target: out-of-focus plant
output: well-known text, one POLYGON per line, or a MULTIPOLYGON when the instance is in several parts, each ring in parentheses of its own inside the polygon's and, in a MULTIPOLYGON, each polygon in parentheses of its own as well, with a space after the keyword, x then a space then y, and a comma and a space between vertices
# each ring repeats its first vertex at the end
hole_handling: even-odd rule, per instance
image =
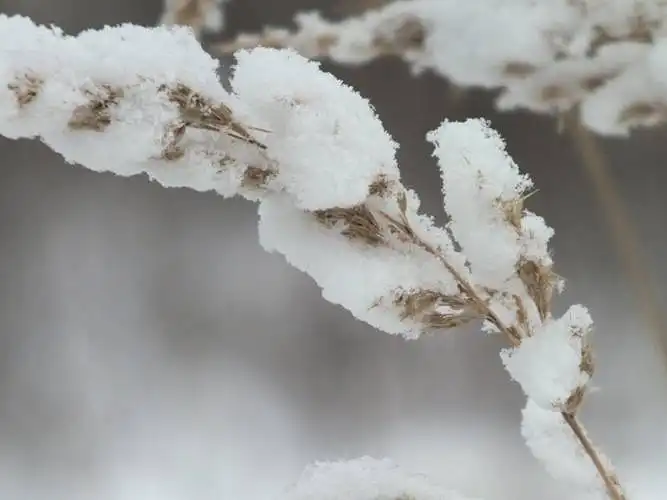
POLYGON ((523 108, 542 113, 560 114, 577 107, 584 125, 601 134, 624 135, 634 127, 655 125, 667 121, 667 3, 663 0, 478 0, 397 0, 337 22, 328 21, 315 11, 296 15, 297 30, 268 27, 260 34, 243 34, 235 40, 216 46, 215 51, 226 52, 257 46, 290 47, 311 58, 329 58, 344 64, 363 64, 382 56, 392 55, 405 59, 414 72, 431 71, 440 74, 458 86, 502 89, 496 103, 500 109, 523 108))
POLYGON ((225 20, 223 7, 227 0, 164 0, 163 12, 160 21, 161 24, 170 25, 178 25, 189 26, 198 37, 204 32, 219 32, 224 28, 225 20))

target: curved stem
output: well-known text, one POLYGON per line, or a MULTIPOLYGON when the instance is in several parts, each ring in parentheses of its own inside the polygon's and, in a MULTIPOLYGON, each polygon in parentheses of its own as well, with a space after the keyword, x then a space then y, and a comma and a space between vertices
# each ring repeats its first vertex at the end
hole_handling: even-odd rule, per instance
MULTIPOLYGON (((561 416, 565 423, 569 426, 577 440, 594 465, 605 486, 610 500, 627 500, 614 470, 603 463, 600 453, 589 438, 583 425, 573 413, 561 412, 561 416)), ((520 332, 513 328, 507 326, 491 309, 486 302, 476 291, 472 284, 468 282, 456 268, 449 263, 445 257, 428 243, 422 240, 415 235, 411 234, 414 243, 438 259, 454 278, 468 295, 507 338, 510 343, 515 346, 520 344, 522 336, 520 332)), ((395 223, 399 222, 386 214, 381 214, 395 223)))

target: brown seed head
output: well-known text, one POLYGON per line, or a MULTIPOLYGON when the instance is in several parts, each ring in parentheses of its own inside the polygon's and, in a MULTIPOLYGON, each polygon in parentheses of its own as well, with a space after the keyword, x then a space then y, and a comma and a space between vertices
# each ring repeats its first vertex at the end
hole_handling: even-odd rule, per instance
POLYGON ((102 84, 93 91, 83 91, 91 99, 87 104, 79 106, 72 112, 68 125, 72 130, 87 130, 101 132, 111 124, 111 107, 118 104, 123 95, 123 89, 117 88, 113 88, 106 84, 102 84))

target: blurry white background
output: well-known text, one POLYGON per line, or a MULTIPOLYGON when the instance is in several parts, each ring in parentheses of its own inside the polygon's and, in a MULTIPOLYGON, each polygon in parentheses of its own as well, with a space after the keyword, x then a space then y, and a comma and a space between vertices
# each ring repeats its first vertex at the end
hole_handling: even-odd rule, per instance
MULTIPOLYGON (((320 298, 318 288, 277 256, 264 253, 257 243, 255 207, 251 203, 182 190, 166 190, 141 178, 123 179, 70 166, 37 142, 0 142, 0 498, 10 500, 256 500, 275 497, 309 462, 370 455, 392 457, 407 468, 427 473, 464 492, 497 500, 562 499, 562 493, 525 449, 518 431, 523 398, 504 372, 497 354, 503 339, 484 336, 473 328, 408 342, 373 330, 320 298)), ((592 396, 582 414, 592 434, 616 463, 625 482, 647 493, 631 498, 659 500, 657 485, 667 492, 667 374, 618 262, 589 182, 568 139, 558 134, 553 119, 520 114, 498 115, 492 110, 490 94, 474 93, 453 109, 445 82, 430 74, 414 79, 399 61, 384 60, 359 69, 324 66, 371 98, 388 129, 401 144, 400 158, 406 182, 423 195, 425 208, 442 219, 437 170, 423 137, 445 117, 487 116, 500 131, 519 165, 533 176, 540 191, 529 204, 556 229, 554 253, 559 273, 568 278, 567 292, 558 300, 561 306, 577 301, 588 305, 596 321, 597 383, 601 390, 592 396)), ((667 285, 665 215, 667 209, 664 129, 604 143, 610 167, 636 220, 646 261, 660 287, 667 285)), ((72 34, 84 28, 127 22, 150 25, 158 19, 161 0, 0 0, 1 13, 28 15, 40 23, 56 23, 72 34)), ((228 33, 258 28, 267 22, 286 25, 297 8, 334 8, 336 0, 231 0, 228 33)), ((658 302, 667 305, 664 291, 658 302)))

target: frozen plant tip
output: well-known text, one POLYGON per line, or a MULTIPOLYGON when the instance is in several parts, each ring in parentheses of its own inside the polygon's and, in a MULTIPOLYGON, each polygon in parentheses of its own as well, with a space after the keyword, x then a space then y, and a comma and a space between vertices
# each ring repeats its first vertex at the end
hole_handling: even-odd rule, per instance
MULTIPOLYGON (((293 51, 264 48, 239 53, 228 93, 216 77, 217 62, 204 52, 189 29, 164 27, 149 29, 128 25, 67 36, 56 29, 37 26, 26 18, 0 16, 0 36, 5 42, 0 50, 0 133, 10 138, 37 137, 69 161, 97 171, 110 171, 120 175, 146 174, 163 185, 215 191, 224 196, 240 195, 259 202, 261 244, 268 250, 282 253, 290 264, 307 273, 321 286, 324 298, 349 310, 354 316, 388 333, 414 338, 475 321, 482 322, 485 330, 504 335, 510 347, 500 355, 509 373, 519 383, 529 400, 523 414, 523 434, 530 449, 553 474, 580 489, 605 494, 614 500, 625 498, 611 465, 592 443, 577 416, 593 371, 589 334, 593 322, 583 306, 574 306, 560 318, 552 315, 551 301, 562 286, 547 248, 553 232, 540 217, 523 208, 533 184, 510 158, 500 137, 485 121, 446 122, 427 135, 441 170, 448 225, 442 229, 419 211, 419 197, 402 184, 395 158, 396 145, 369 104, 352 89, 293 51)), ((407 498, 432 498, 417 485, 407 498)))
POLYGON ((269 27, 259 34, 245 34, 216 48, 220 52, 231 52, 238 48, 255 46, 292 47, 309 57, 329 58, 344 64, 362 64, 376 58, 389 55, 400 57, 410 64, 414 72, 433 71, 464 87, 498 88, 502 90, 496 104, 501 109, 525 108, 540 113, 562 114, 577 107, 585 125, 600 134, 623 135, 634 127, 655 125, 667 121, 667 83, 665 68, 667 64, 667 2, 652 0, 556 0, 539 2, 526 0, 395 0, 363 14, 337 22, 327 21, 315 12, 297 14, 295 31, 269 27))

